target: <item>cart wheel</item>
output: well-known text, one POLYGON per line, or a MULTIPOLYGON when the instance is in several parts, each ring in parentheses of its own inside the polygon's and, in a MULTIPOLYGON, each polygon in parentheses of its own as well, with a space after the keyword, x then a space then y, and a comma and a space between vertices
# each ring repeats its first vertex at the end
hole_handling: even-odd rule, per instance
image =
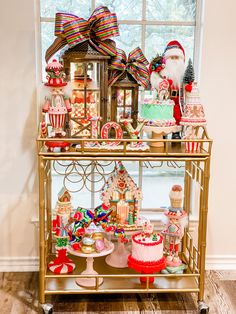
POLYGON ((209 313, 209 306, 202 301, 199 301, 198 304, 198 310, 200 314, 205 314, 209 313))
POLYGON ((42 309, 44 314, 53 314, 53 305, 49 303, 44 303, 46 304, 41 304, 42 309))

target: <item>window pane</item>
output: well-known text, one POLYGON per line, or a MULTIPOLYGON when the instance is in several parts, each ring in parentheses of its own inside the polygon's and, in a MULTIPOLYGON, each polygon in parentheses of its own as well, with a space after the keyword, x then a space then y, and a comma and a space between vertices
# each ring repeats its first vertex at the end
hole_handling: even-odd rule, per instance
POLYGON ((91 62, 85 63, 87 62, 79 63, 71 62, 70 65, 70 76, 71 80, 73 83, 73 87, 76 89, 84 89, 85 85, 85 79, 86 77, 86 84, 87 90, 99 90, 100 82, 100 64, 96 62, 91 62), (85 73, 87 67, 87 75, 85 76, 85 73))
POLYGON ((137 25, 132 25, 122 24, 124 25, 119 25, 120 32, 120 36, 114 38, 116 42, 118 48, 122 49, 126 52, 127 56, 130 51, 138 46, 141 46, 141 26, 137 25))
POLYGON ((127 106, 131 106, 132 104, 132 90, 126 90, 126 95, 125 100, 126 98, 125 105, 127 106))
POLYGON ((194 27, 190 26, 160 26, 148 25, 146 28, 145 49, 146 53, 144 54, 149 61, 156 56, 157 53, 162 54, 165 48, 169 41, 173 40, 177 40, 181 43, 185 50, 186 60, 190 57, 193 61, 194 39, 194 27))
MULTIPOLYGON (((153 209, 162 207, 166 207, 170 206, 169 193, 173 185, 179 184, 184 187, 184 168, 169 168, 164 164, 161 168, 157 167, 158 168, 143 168, 143 175, 142 188, 143 194, 142 209, 153 209)), ((151 162, 152 165, 155 166, 155 162, 151 162)))
POLYGON ((195 19, 196 5, 196 0, 147 0, 147 20, 171 21, 194 21, 195 19))
MULTIPOLYGON (((54 35, 54 23, 48 22, 42 22, 41 25, 41 36, 42 54, 42 75, 43 81, 45 81, 46 75, 45 69, 46 65, 45 57, 45 53, 48 48, 53 42, 56 37, 54 35)), ((58 60, 59 54, 61 52, 58 52, 52 57, 55 58, 58 60)))
POLYGON ((91 12, 91 1, 89 0, 41 0, 41 17, 55 17, 55 13, 58 12, 63 12, 72 13, 77 15, 80 17, 87 18, 90 16, 91 12))
POLYGON ((124 0, 97 0, 96 3, 97 6, 102 5, 108 6, 111 12, 115 12, 117 16, 118 20, 141 20, 142 16, 142 0, 128 0, 130 1, 124 0))
POLYGON ((117 104, 118 106, 122 106, 123 108, 124 102, 124 90, 120 89, 117 89, 117 104))
MULTIPOLYGON (((73 173, 67 177, 63 175, 59 175, 57 174, 53 175, 52 180, 52 209, 54 209, 56 205, 56 203, 58 199, 58 194, 62 187, 65 187, 70 192, 72 197, 71 200, 73 208, 77 208, 79 206, 87 208, 91 208, 91 194, 89 190, 85 187, 83 187, 83 181, 80 176, 78 176, 75 172, 73 175, 73 173), (81 190, 78 193, 77 190, 81 190)), ((87 185, 88 186, 90 190, 91 188, 91 184, 88 180, 87 185)))

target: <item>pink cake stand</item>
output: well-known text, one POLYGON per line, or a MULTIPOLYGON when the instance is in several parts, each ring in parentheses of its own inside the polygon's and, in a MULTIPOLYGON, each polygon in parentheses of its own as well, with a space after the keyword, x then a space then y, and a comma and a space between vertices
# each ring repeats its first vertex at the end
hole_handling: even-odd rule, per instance
POLYGON ((117 268, 124 268, 128 267, 128 257, 130 254, 125 245, 125 243, 121 242, 121 240, 122 239, 118 238, 118 243, 116 248, 111 254, 107 256, 105 260, 108 265, 117 268))
MULTIPOLYGON (((106 241, 105 245, 106 245, 104 250, 102 252, 98 253, 87 254, 77 251, 71 250, 73 249, 68 249, 68 252, 73 255, 86 258, 86 269, 80 274, 83 275, 98 275, 98 273, 94 270, 93 266, 94 258, 99 257, 105 256, 111 253, 114 249, 114 245, 112 242, 106 241)), ((96 285, 96 278, 77 278, 76 281, 77 284, 84 287, 95 287, 96 285)), ((101 276, 98 280, 98 284, 100 285, 103 283, 103 279, 101 276)))
MULTIPOLYGON (((127 244, 121 241, 121 238, 118 237, 117 240, 117 245, 114 250, 111 254, 107 256, 105 260, 108 265, 113 267, 116 268, 124 268, 128 267, 128 256, 130 255, 130 251, 127 248, 127 244)), ((140 228, 136 228, 138 229, 130 230, 125 230, 126 235, 129 236, 137 232, 140 228)), ((112 234, 113 233, 109 233, 111 237, 112 234)))
POLYGON ((164 135, 166 135, 173 132, 178 132, 182 130, 182 126, 176 125, 172 126, 165 127, 149 126, 144 126, 143 131, 148 132, 152 132, 152 139, 156 139, 158 141, 156 142, 151 142, 148 144, 152 147, 162 147, 164 146, 164 142, 162 140, 164 135))

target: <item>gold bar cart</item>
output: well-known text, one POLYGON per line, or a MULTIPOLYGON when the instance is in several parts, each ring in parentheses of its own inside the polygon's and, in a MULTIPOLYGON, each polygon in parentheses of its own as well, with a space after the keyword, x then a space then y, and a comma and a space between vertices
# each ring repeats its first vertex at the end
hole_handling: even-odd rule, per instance
MULTIPOLYGON (((94 141, 89 139, 68 138, 63 140, 72 144, 70 150, 66 152, 48 152, 44 142, 52 139, 37 137, 38 153, 39 185, 40 242, 40 263, 39 286, 39 301, 45 313, 52 313, 52 305, 46 303, 46 295, 61 294, 88 294, 111 293, 164 293, 189 292, 198 294, 198 307, 200 313, 208 313, 208 307, 204 302, 205 259, 209 184, 210 170, 210 162, 212 142, 209 138, 205 128, 199 128, 200 139, 190 141, 199 142, 200 148, 199 152, 191 153, 186 152, 185 145, 189 140, 178 140, 162 139, 164 146, 160 148, 151 148, 150 151, 136 152, 127 150, 127 145, 134 140, 126 139, 119 140, 122 145, 122 150, 92 150, 86 147, 85 142, 94 141), (194 243, 189 226, 186 228, 181 247, 181 257, 188 267, 184 274, 159 274, 141 275, 128 268, 124 269, 110 268, 105 262, 103 257, 97 258, 95 262, 95 268, 99 271, 99 275, 85 277, 95 277, 96 284, 94 288, 84 288, 76 285, 75 278, 85 278, 80 274, 85 266, 85 259, 74 258, 77 268, 71 274, 61 275, 56 275, 47 270, 47 265, 53 252, 53 241, 51 229, 52 209, 51 203, 52 193, 51 189, 52 171, 52 162, 57 161, 77 162, 86 160, 91 162, 106 161, 128 161, 151 162, 155 161, 176 163, 183 162, 185 171, 184 184, 184 210, 189 214, 193 182, 199 186, 199 199, 198 232, 196 244, 194 243), (154 283, 147 281, 145 285, 141 285, 139 280, 140 276, 155 277, 154 283), (105 280, 100 287, 98 283, 100 276, 105 280), (79 148, 74 147, 79 144, 79 148)), ((148 143, 158 141, 154 139, 139 140, 148 143)), ((99 139, 95 141, 107 141, 99 139)), ((109 138, 110 142, 115 140, 109 138)), ((55 141, 62 139, 53 139, 55 141)))

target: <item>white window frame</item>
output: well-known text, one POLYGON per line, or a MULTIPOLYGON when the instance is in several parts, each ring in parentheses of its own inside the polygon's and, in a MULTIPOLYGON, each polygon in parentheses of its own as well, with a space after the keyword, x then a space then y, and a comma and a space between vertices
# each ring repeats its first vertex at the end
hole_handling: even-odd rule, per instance
MULTIPOLYGON (((201 49, 202 45, 203 19, 203 12, 204 0, 196 0, 196 14, 195 21, 191 22, 177 21, 164 21, 146 20, 146 10, 147 0, 142 0, 142 20, 118 20, 118 24, 135 25, 142 25, 141 42, 141 47, 145 55, 145 40, 146 26, 149 25, 172 26, 194 26, 194 46, 193 61, 195 70, 195 74, 196 80, 200 80, 201 49)), ((41 22, 47 22, 54 23, 56 18, 40 17, 40 0, 35 0, 35 24, 36 62, 37 84, 37 93, 38 115, 38 121, 40 121, 41 107, 41 99, 42 73, 42 55, 41 51, 42 47, 41 42, 41 22)), ((145 215, 147 214, 150 219, 159 221, 157 215, 159 211, 160 214, 160 208, 154 209, 145 209, 145 215)), ((142 188, 142 167, 139 166, 139 187, 142 188)), ((96 8, 95 0, 91 0, 91 9, 92 11, 96 8)), ((196 213, 193 212, 191 221, 197 221, 196 213)), ((95 204, 94 203, 94 199, 91 194, 91 205, 95 204)))
MULTIPOLYGON (((146 25, 173 26, 194 26, 194 41, 193 64, 194 64, 196 80, 199 80, 201 55, 202 38, 203 20, 203 0, 196 0, 196 12, 195 21, 190 22, 178 21, 164 21, 146 20, 146 12, 147 0, 142 0, 142 20, 118 20, 118 24, 135 25, 141 25, 141 47, 145 56, 145 43, 146 25)), ((42 70, 40 65, 42 64, 41 49, 41 22, 47 22, 54 23, 56 18, 40 17, 40 0, 36 0, 36 13, 37 21, 36 25, 37 49, 37 72, 41 82, 42 70)), ((96 0, 88 0, 92 2, 91 3, 91 7, 92 13, 95 8, 96 4, 95 6, 96 0)))

